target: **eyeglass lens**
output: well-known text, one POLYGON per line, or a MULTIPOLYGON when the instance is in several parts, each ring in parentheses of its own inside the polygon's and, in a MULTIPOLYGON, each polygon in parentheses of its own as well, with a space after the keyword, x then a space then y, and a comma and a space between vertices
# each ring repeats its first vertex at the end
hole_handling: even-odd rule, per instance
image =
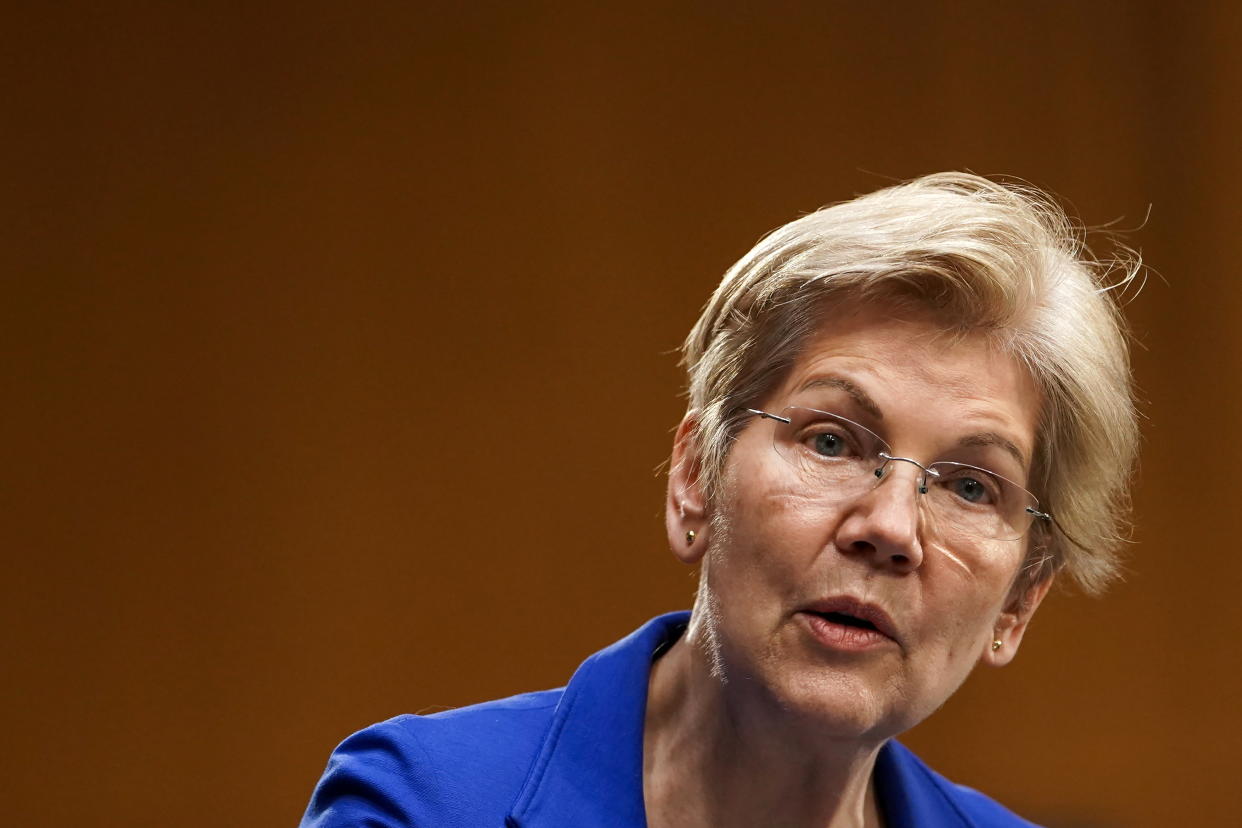
POLYGON ((882 481, 898 463, 909 462, 916 464, 918 480, 926 490, 921 504, 929 519, 929 528, 947 538, 957 536, 1006 540, 1021 538, 1030 527, 1033 517, 1030 510, 1039 507, 1035 498, 1021 486, 996 473, 966 463, 939 461, 925 467, 904 458, 895 458, 885 441, 866 427, 838 415, 803 407, 788 407, 781 414, 788 422, 774 421, 776 450, 793 468, 811 497, 843 499, 859 496, 882 481))

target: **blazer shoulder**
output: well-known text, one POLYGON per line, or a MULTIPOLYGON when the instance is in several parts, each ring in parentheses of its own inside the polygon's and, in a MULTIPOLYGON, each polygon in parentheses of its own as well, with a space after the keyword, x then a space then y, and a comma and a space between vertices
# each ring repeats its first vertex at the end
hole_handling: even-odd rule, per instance
POLYGON ((971 824, 986 828, 1039 828, 1041 827, 1019 816, 986 795, 972 788, 944 780, 944 784, 953 790, 952 797, 959 809, 970 818, 971 824))
POLYGON ((302 824, 303 828, 340 828, 362 824, 377 826, 441 826, 503 824, 546 734, 562 691, 556 690, 523 695, 428 715, 406 714, 375 724, 348 737, 335 749, 312 796, 302 824))
MULTIPOLYGON (((532 760, 549 728, 557 706, 563 694, 563 687, 555 690, 528 693, 460 708, 419 715, 407 714, 388 721, 416 739, 425 751, 444 766, 474 768, 480 764, 479 747, 486 744, 490 758, 507 767, 526 756, 532 760)), ((528 762, 522 768, 523 776, 528 762)))
POLYGON ((974 789, 951 781, 930 767, 903 745, 893 740, 882 751, 878 766, 882 763, 884 771, 885 797, 902 813, 919 824, 965 826, 972 828, 1040 828, 1015 814, 996 801, 974 789), (938 815, 939 821, 931 820, 929 814, 938 815))
POLYGON ((953 782, 920 762, 921 769, 953 808, 963 817, 966 824, 980 828, 1040 828, 1040 826, 1028 821, 1014 813, 1000 803, 979 791, 971 787, 953 782))

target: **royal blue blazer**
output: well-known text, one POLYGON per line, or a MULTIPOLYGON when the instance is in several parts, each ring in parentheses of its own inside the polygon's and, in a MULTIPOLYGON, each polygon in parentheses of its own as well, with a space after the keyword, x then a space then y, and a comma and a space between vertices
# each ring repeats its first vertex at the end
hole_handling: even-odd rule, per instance
MULTIPOLYGON (((654 656, 680 635, 690 615, 684 611, 655 618, 630 635, 584 661, 565 688, 521 695, 427 716, 402 715, 349 736, 331 755, 325 772, 314 791, 302 823, 303 828, 427 826, 462 828, 646 828, 642 771, 643 729, 649 670, 654 656)), ((944 779, 894 740, 879 752, 874 770, 877 798, 889 828, 976 828, 1032 826, 982 794, 944 779)))

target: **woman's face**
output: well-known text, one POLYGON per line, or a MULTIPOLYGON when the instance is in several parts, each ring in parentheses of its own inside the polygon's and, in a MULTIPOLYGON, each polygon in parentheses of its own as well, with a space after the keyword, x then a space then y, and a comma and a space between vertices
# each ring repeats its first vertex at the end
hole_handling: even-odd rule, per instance
MULTIPOLYGON (((966 539, 936 528, 927 516, 927 496, 917 492, 918 466, 892 461, 884 478, 846 499, 808 488, 800 471, 774 448, 775 421, 754 416, 731 446, 717 499, 705 509, 707 559, 700 604, 705 643, 724 678, 841 737, 886 739, 918 723, 949 698, 979 660, 1002 665, 1013 657, 1029 616, 1048 586, 1042 583, 1021 612, 1009 594, 1027 549, 1026 540, 966 539), (881 632, 860 629, 834 610, 878 626, 881 632)), ((945 460, 985 467, 1026 486, 1041 400, 1029 376, 1009 355, 990 346, 982 336, 947 338, 928 319, 895 319, 874 306, 829 317, 781 386, 758 407, 773 414, 795 405, 839 414, 879 434, 895 454, 925 464, 945 460)), ((800 447, 831 455, 839 448, 811 437, 800 447)))

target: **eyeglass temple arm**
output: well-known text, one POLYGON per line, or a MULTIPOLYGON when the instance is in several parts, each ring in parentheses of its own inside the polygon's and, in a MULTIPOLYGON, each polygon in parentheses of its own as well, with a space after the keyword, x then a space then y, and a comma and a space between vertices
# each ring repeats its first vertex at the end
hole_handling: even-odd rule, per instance
POLYGON ((1050 514, 1036 510, 1030 507, 1026 507, 1025 511, 1032 515, 1035 518, 1047 522, 1052 522, 1052 518, 1050 514))
POLYGON ((760 410, 747 408, 746 411, 751 414, 764 418, 771 419, 788 425, 791 421, 789 418, 773 414, 760 410))

